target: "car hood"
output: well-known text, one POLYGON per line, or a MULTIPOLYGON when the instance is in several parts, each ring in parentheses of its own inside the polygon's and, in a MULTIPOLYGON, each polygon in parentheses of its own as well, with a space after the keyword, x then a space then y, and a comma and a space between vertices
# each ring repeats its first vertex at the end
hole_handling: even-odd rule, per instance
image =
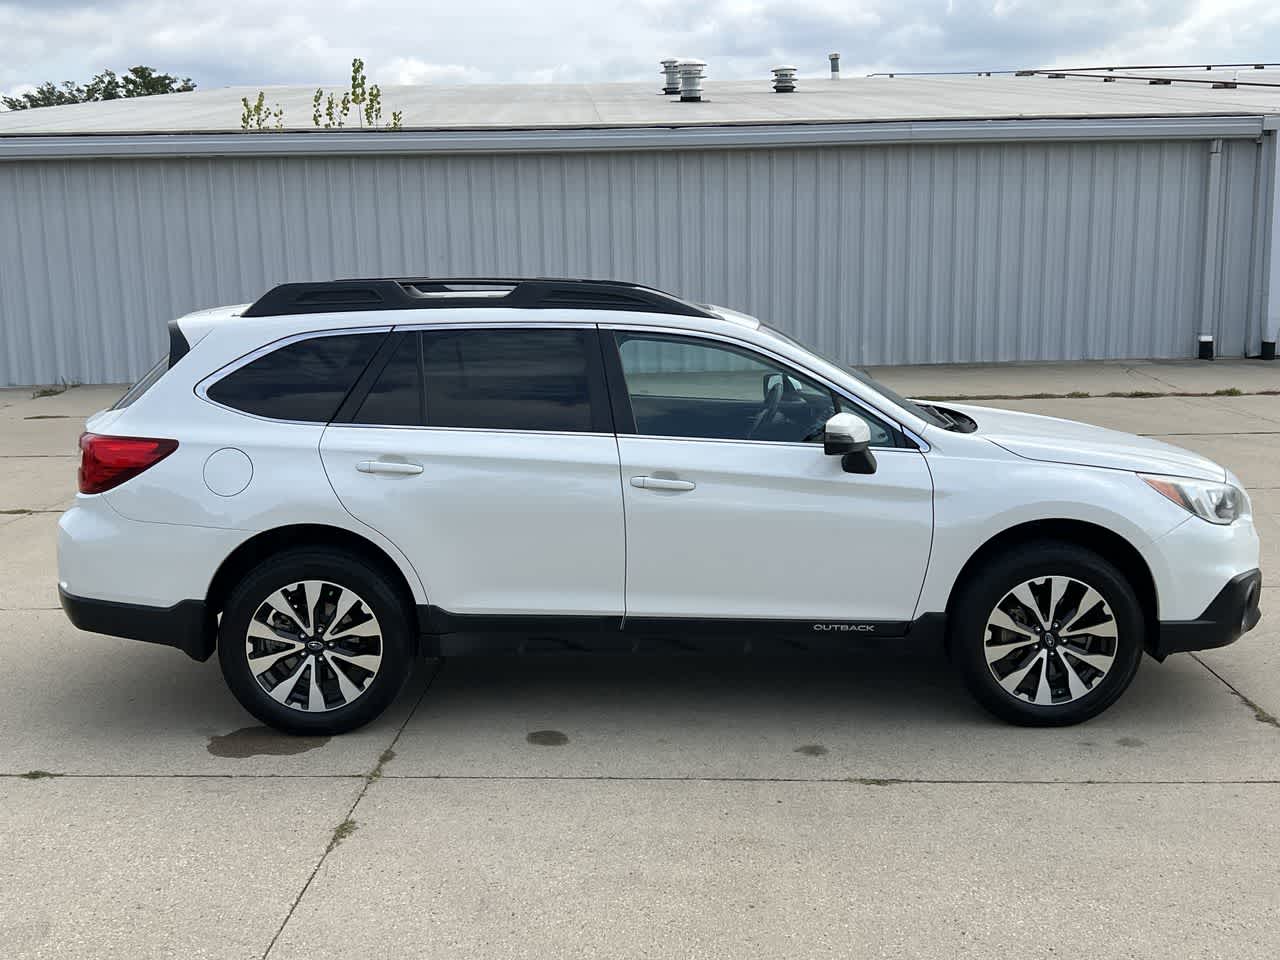
POLYGON ((995 408, 945 403, 943 407, 965 413, 978 423, 977 435, 987 439, 1016 455, 1033 460, 1100 467, 1219 481, 1227 479, 1224 467, 1196 453, 1152 439, 1069 420, 995 408))

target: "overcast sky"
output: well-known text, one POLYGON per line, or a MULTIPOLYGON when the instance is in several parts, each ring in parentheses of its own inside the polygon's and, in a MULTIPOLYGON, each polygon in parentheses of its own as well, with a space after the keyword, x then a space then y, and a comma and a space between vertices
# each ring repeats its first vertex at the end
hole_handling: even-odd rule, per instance
POLYGON ((103 69, 145 64, 195 80, 200 87, 341 81, 352 56, 363 56, 371 80, 385 84, 427 82, 653 80, 664 56, 692 56, 708 61, 708 78, 737 79, 764 75, 777 62, 795 63, 805 75, 826 73, 828 51, 840 50, 846 75, 881 70, 937 70, 1201 61, 1280 60, 1280 3, 1275 0, 794 0, 593 0, 377 0, 311 0, 263 4, 241 0, 0 0, 0 91, 12 92, 44 80, 84 80, 103 69))

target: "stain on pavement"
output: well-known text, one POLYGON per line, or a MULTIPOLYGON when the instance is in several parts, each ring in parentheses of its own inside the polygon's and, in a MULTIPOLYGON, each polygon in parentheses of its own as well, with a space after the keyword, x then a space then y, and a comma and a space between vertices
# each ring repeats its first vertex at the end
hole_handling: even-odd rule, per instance
POLYGON ((324 746, 331 738, 327 736, 294 736, 281 733, 264 726, 253 726, 240 729, 224 735, 210 737, 207 749, 211 755, 224 758, 241 759, 259 756, 283 756, 300 754, 324 746))
POLYGON ((534 745, 543 746, 562 746, 568 743, 569 739, 564 733, 554 730, 541 730, 530 732, 526 738, 527 742, 534 745))

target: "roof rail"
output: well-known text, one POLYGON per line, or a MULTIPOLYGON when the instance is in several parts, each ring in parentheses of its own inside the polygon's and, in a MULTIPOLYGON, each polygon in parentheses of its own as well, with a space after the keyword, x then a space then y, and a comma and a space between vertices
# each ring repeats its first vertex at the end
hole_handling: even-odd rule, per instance
POLYGON ((354 279, 280 284, 269 291, 243 312, 242 316, 254 317, 317 313, 470 307, 492 307, 538 309, 554 308, 635 311, 711 318, 716 315, 699 306, 662 291, 634 283, 585 279, 464 277, 460 278, 388 278, 354 279))

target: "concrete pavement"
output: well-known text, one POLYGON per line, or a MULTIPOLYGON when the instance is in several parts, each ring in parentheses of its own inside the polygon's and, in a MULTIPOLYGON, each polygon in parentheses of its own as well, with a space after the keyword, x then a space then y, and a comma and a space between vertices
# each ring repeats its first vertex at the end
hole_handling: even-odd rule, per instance
MULTIPOLYGON (((1280 587, 1265 588, 1263 625, 1231 648, 1144 664, 1133 687, 1112 710, 1083 727, 1026 731, 997 724, 974 706, 938 656, 866 655, 839 660, 597 659, 424 661, 387 717, 345 738, 287 738, 262 729, 226 693, 216 663, 195 664, 173 650, 75 632, 55 608, 52 526, 74 489, 74 442, 83 415, 113 400, 120 388, 77 388, 54 398, 0 391, 0 736, 0 941, 9 957, 727 957, 1272 956, 1280 927, 1274 811, 1280 802, 1280 587)), ((1220 458, 1250 485, 1270 583, 1280 560, 1280 397, 1010 400, 998 404, 1160 436, 1220 458)), ((947 386, 968 381, 942 369, 947 386)))

